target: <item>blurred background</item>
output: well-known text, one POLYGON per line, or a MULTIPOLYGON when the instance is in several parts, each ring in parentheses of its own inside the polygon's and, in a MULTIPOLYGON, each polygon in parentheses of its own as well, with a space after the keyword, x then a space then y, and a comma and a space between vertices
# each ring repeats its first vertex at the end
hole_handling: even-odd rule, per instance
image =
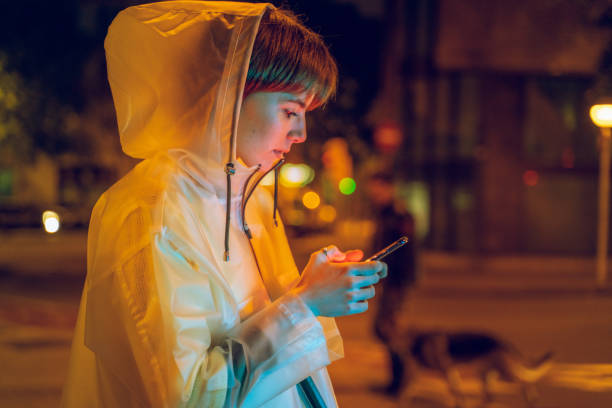
MULTIPOLYGON (((381 196, 413 240, 409 270, 400 266, 393 273, 412 275, 393 306, 398 312, 394 330, 462 330, 491 332, 513 343, 528 356, 555 349, 556 365, 540 383, 542 407, 612 407, 612 288, 608 278, 596 280, 597 211, 601 134, 589 117, 590 106, 612 93, 612 2, 608 0, 299 0, 270 2, 294 10, 307 25, 323 36, 340 66, 339 94, 324 109, 309 113, 308 143, 295 146, 281 172, 280 209, 299 268, 311 252, 329 244, 375 252, 382 232, 381 196)), ((107 81, 103 43, 108 25, 119 10, 142 1, 28 1, 3 3, 0 28, 0 362, 0 406, 31 407, 58 405, 80 293, 85 276, 86 237, 90 212, 99 195, 137 163, 121 152, 113 104, 107 81)), ((366 315, 339 319, 348 357, 330 367, 340 406, 453 406, 444 381, 431 371, 414 380, 416 397, 410 402, 377 390, 391 379, 385 346, 372 334, 379 298, 366 315)), ((496 389, 497 406, 523 406, 516 384, 500 384, 496 389)), ((466 372, 466 391, 477 404, 480 384, 466 372)))

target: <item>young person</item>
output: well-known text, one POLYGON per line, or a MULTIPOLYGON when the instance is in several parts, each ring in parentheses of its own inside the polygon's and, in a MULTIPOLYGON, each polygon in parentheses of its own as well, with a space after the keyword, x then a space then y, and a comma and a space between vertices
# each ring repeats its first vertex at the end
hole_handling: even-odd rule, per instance
POLYGON ((109 80, 115 104, 122 147, 126 154, 144 160, 102 195, 92 212, 88 240, 88 271, 80 307, 62 405, 68 407, 301 407, 305 402, 296 385, 310 376, 328 408, 337 405, 325 366, 342 355, 342 342, 332 317, 365 311, 375 283, 386 274, 386 266, 379 262, 360 262, 361 251, 342 252, 332 245, 313 254, 300 277, 292 257, 273 195, 256 185, 267 171, 275 171, 293 144, 306 141, 305 113, 321 105, 335 92, 336 65, 320 38, 300 24, 293 15, 266 4, 220 2, 170 1, 131 7, 119 13, 112 23, 105 42, 109 80))

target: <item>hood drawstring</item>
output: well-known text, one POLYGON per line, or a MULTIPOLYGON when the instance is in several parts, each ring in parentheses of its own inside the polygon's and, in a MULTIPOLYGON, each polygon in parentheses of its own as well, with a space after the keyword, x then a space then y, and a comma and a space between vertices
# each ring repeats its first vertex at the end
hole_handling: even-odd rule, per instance
MULTIPOLYGON (((231 176, 235 174, 236 171, 233 162, 228 162, 225 167, 225 171, 227 175, 227 195, 226 214, 225 237, 225 245, 224 260, 229 262, 229 235, 230 223, 231 201, 231 176)), ((259 183, 272 169, 268 171, 255 182, 251 189, 247 193, 246 189, 251 179, 260 168, 262 165, 258 165, 257 169, 248 177, 244 186, 244 190, 242 194, 243 198, 242 209, 242 216, 243 228, 249 239, 251 239, 252 235, 245 219, 245 213, 246 203, 259 183)), ((278 224, 276 217, 278 204, 278 191, 279 169, 285 160, 283 158, 277 162, 273 168, 275 173, 273 218, 276 228, 278 224)))
POLYGON ((280 165, 277 165, 274 169, 274 192, 273 213, 273 219, 275 227, 278 227, 278 223, 276 218, 277 214, 278 200, 278 185, 279 177, 280 165))
POLYGON ((225 166, 225 170, 227 183, 226 215, 225 234, 225 239, 224 243, 225 245, 224 258, 225 262, 229 262, 229 234, 230 224, 231 202, 231 176, 235 174, 235 167, 232 162, 228 162, 225 166))
MULTIPOLYGON (((247 179, 244 185, 242 193, 242 206, 241 204, 242 211, 241 215, 242 217, 243 229, 249 239, 252 239, 252 234, 249 228, 245 218, 246 203, 250 197, 254 189, 254 187, 247 193, 247 188, 252 177, 258 172, 262 165, 258 164, 255 172, 251 173, 247 179)), ((259 179, 255 184, 255 187, 259 183, 259 179)))
MULTIPOLYGON (((280 159, 270 170, 268 170, 257 180, 255 182, 249 191, 245 193, 243 190, 242 218, 243 224, 243 228, 249 239, 252 239, 252 235, 247 223, 245 217, 246 204, 257 186, 271 171, 276 170, 284 163, 284 159, 280 159)), ((274 215, 277 211, 276 200, 275 198, 274 215)), ((245 189, 249 182, 251 177, 255 174, 252 174, 247 181, 245 185, 245 189)), ((276 220, 273 214, 273 218, 276 226, 277 224, 276 220)), ((258 170, 260 169, 261 165, 259 165, 258 170)), ((276 184, 277 179, 275 177, 275 182, 276 184)), ((275 190, 277 187, 277 183, 275 186, 275 190)))

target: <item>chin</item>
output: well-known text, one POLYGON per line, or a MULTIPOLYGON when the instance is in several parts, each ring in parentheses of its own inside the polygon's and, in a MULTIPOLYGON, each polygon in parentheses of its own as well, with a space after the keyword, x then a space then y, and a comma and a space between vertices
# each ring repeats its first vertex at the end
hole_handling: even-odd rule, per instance
POLYGON ((260 171, 262 172, 266 172, 270 170, 273 166, 275 162, 262 162, 261 164, 260 171))

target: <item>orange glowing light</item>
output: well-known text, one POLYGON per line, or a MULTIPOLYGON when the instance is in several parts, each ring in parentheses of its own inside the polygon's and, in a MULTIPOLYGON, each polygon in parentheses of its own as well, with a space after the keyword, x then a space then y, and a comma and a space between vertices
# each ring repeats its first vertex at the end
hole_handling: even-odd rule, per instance
POLYGON ((337 213, 334 207, 330 205, 322 205, 318 213, 318 216, 320 220, 327 223, 331 223, 332 222, 336 219, 337 213))
POLYGON ((523 180, 525 185, 532 187, 536 185, 538 185, 537 184, 539 180, 539 175, 537 171, 533 170, 528 170, 523 173, 523 180))
POLYGON ((389 122, 380 125, 375 129, 374 134, 374 140, 378 148, 382 151, 392 151, 400 147, 403 137, 403 135, 400 126, 394 123, 389 122))
POLYGON ((596 104, 591 107, 590 112, 590 116, 595 125, 599 127, 609 128, 612 127, 612 104, 596 104))
POLYGON ((307 209, 313 210, 317 208, 320 204, 321 200, 318 194, 312 191, 308 191, 310 192, 306 192, 302 198, 302 202, 307 209))

